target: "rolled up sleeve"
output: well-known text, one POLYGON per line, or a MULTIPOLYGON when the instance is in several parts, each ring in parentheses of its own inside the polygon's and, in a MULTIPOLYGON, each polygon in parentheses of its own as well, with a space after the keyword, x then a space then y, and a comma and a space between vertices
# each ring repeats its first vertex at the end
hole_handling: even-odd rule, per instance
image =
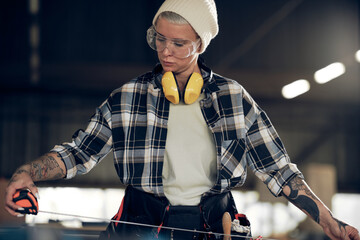
POLYGON ((248 165, 258 178, 266 184, 271 193, 275 196, 279 196, 279 195, 284 187, 290 180, 296 176, 303 178, 302 174, 294 163, 291 163, 290 159, 276 131, 266 114, 260 110, 254 122, 248 131, 246 136, 247 148, 247 161, 248 165))
POLYGON ((65 164, 67 171, 66 178, 69 179, 74 177, 79 174, 84 174, 90 171, 95 166, 111 151, 113 143, 112 142, 111 119, 111 113, 108 102, 106 100, 100 107, 96 109, 96 113, 91 118, 85 131, 83 130, 78 130, 73 137, 72 142, 68 143, 64 143, 60 145, 56 145, 51 151, 56 152, 60 155, 62 160, 65 164))

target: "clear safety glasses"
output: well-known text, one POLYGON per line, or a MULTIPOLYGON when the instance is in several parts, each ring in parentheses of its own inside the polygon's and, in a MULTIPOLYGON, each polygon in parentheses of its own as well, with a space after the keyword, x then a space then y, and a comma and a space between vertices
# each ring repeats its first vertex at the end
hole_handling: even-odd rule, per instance
POLYGON ((154 26, 151 26, 147 31, 147 41, 150 47, 154 50, 158 52, 161 52, 166 48, 170 51, 173 56, 177 58, 186 58, 194 54, 195 54, 200 42, 200 38, 195 42, 194 42, 190 40, 178 39, 168 38, 162 35, 155 30, 154 26))

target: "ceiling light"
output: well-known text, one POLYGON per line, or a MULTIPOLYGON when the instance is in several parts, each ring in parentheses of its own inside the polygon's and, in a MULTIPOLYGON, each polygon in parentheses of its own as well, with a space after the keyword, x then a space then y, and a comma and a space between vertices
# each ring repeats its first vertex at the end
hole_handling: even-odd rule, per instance
POLYGON ((291 99, 296 97, 310 90, 310 85, 308 81, 304 79, 299 79, 301 80, 297 80, 289 84, 284 86, 282 89, 282 93, 283 97, 287 99, 291 99))
POLYGON ((320 84, 323 84, 345 73, 345 67, 343 63, 337 62, 335 63, 333 63, 315 72, 314 77, 316 82, 320 84))
POLYGON ((355 55, 356 60, 360 63, 360 50, 358 50, 355 55))

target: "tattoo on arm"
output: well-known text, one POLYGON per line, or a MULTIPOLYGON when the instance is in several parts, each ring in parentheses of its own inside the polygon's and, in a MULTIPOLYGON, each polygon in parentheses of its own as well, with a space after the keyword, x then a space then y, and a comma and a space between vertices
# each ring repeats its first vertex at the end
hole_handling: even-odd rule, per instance
MULTIPOLYGON (((33 181, 50 180, 59 179, 65 177, 66 175, 65 171, 64 171, 53 156, 52 154, 45 154, 45 155, 34 161, 30 163, 24 165, 18 168, 13 175, 10 180, 8 184, 9 185, 12 183, 16 182, 20 179, 18 175, 25 173, 29 174, 33 181)), ((57 156, 60 158, 59 153, 57 156)))
POLYGON ((290 193, 288 196, 284 194, 283 194, 285 198, 286 198, 296 206, 301 209, 305 211, 318 223, 320 222, 320 214, 319 209, 315 201, 317 199, 313 193, 311 191, 304 183, 302 179, 298 177, 295 177, 295 178, 291 180, 287 186, 290 188, 290 193), (299 194, 299 191, 302 191, 306 194, 299 194))
POLYGON ((54 157, 53 156, 49 154, 45 154, 45 155, 41 157, 36 161, 32 162, 30 166, 31 166, 30 171, 30 175, 33 179, 37 181, 44 180, 58 179, 64 177, 65 175, 64 171, 61 168, 54 157))
MULTIPOLYGON (((298 177, 294 177, 287 185, 290 190, 289 194, 282 193, 284 197, 288 199, 292 203, 299 208, 305 212, 318 223, 320 223, 320 211, 318 205, 320 201, 312 192, 310 189, 302 179, 298 177)), ((349 226, 345 223, 333 217, 332 213, 328 210, 331 217, 337 224, 338 228, 343 235, 343 239, 345 239, 347 232, 346 227, 349 226)))
POLYGON ((333 216, 331 212, 329 212, 332 218, 335 220, 338 225, 339 230, 343 233, 345 234, 343 236, 344 240, 347 234, 346 227, 347 226, 349 225, 333 217, 333 216))

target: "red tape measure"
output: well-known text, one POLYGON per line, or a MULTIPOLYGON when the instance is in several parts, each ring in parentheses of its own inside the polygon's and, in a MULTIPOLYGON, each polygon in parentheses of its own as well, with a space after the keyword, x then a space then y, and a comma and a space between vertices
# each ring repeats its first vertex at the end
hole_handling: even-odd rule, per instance
POLYGON ((30 214, 37 215, 38 211, 38 203, 37 199, 33 194, 33 193, 28 190, 24 189, 19 189, 21 190, 17 190, 16 192, 13 196, 13 202, 22 208, 21 210, 16 210, 16 212, 18 212, 22 214, 30 214))

